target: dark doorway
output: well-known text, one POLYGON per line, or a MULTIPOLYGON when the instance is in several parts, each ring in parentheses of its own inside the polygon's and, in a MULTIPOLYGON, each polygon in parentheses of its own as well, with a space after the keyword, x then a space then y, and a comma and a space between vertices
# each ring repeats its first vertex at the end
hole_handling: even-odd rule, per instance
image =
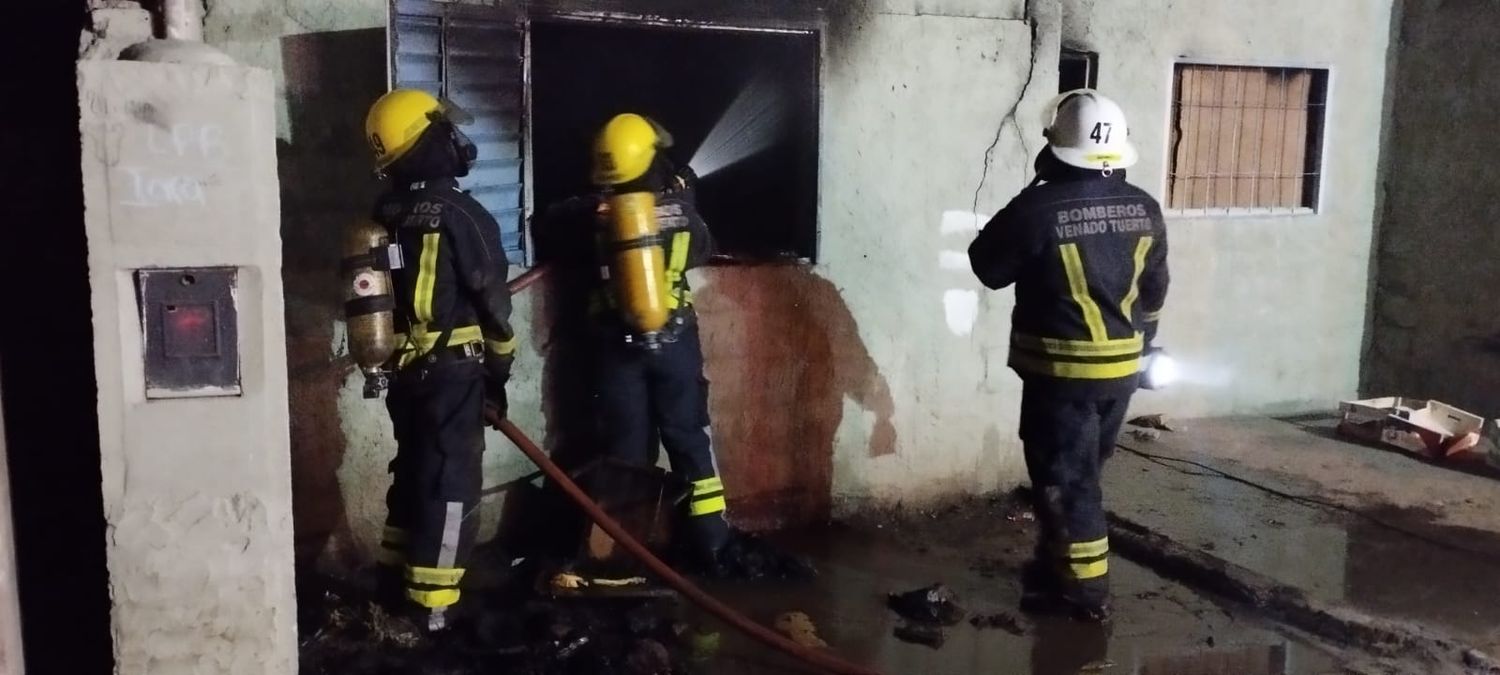
POLYGON ((5 205, 6 241, 0 248, 0 288, 9 289, 0 337, 5 445, 10 485, 26 672, 36 675, 113 672, 113 665, 98 422, 87 245, 84 226, 76 64, 80 32, 89 17, 83 2, 26 3, 17 24, 28 26, 25 53, 6 62, 26 65, 10 73, 17 90, 27 92, 26 113, 18 132, 5 133, 3 143, 15 169, 7 172, 5 205), (20 330, 26 325, 45 326, 39 330, 20 330))
POLYGON ((539 214, 550 204, 587 190, 592 139, 611 115, 632 111, 656 119, 674 136, 671 154, 680 164, 693 160, 702 177, 698 203, 725 256, 741 261, 816 260, 817 232, 818 36, 814 33, 782 33, 668 28, 573 22, 539 22, 532 25, 531 66, 534 201, 539 214), (710 157, 693 157, 701 149, 724 149, 710 157), (749 148, 759 148, 740 160, 723 165, 749 148), (704 172, 704 164, 723 167, 704 172))

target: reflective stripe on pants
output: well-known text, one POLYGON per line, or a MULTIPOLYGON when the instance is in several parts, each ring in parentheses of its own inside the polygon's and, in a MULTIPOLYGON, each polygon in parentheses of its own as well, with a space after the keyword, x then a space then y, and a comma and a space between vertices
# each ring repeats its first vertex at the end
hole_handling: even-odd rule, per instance
POLYGON ((387 498, 391 522, 402 524, 406 532, 405 561, 406 596, 413 602, 437 613, 460 599, 458 584, 477 534, 477 505, 479 500, 483 443, 483 366, 478 360, 449 360, 430 367, 413 366, 398 372, 393 380, 387 402, 397 441, 397 456, 391 464, 393 483, 387 498))
POLYGON ((1097 400, 1071 400, 1044 395, 1031 387, 1023 390, 1020 430, 1041 532, 1036 554, 1055 571, 1065 594, 1080 602, 1099 602, 1108 598, 1108 540, 1100 478, 1102 463, 1111 454, 1129 404, 1129 398, 1097 400))

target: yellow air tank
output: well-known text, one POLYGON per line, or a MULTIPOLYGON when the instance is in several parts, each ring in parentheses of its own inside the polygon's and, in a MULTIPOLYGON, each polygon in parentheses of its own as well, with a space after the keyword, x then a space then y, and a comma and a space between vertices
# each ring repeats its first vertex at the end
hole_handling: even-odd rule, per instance
POLYGON ((609 208, 608 230, 611 247, 610 275, 623 318, 635 330, 647 336, 665 327, 669 319, 665 267, 665 255, 655 211, 655 195, 650 192, 630 192, 611 195, 608 200, 609 208))
POLYGON ((385 228, 370 220, 353 221, 346 231, 342 268, 346 283, 345 308, 350 355, 367 378, 363 393, 366 398, 376 398, 387 384, 384 367, 397 348, 393 314, 395 306, 390 273, 391 264, 388 259, 389 241, 385 228))

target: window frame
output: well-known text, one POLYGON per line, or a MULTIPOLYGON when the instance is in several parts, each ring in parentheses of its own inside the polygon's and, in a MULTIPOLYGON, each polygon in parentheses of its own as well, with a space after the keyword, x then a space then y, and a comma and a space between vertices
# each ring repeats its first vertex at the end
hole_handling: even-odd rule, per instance
POLYGON ((1079 87, 1065 87, 1062 83, 1061 72, 1063 63, 1069 61, 1082 61, 1087 69, 1085 82, 1082 88, 1097 89, 1100 64, 1100 52, 1080 48, 1062 47, 1059 54, 1059 95, 1079 87))
MULTIPOLYGON (((449 55, 445 43, 450 21, 468 19, 499 24, 508 23, 515 28, 519 41, 519 108, 517 112, 520 136, 517 149, 519 162, 519 211, 516 232, 518 249, 502 248, 510 265, 524 268, 534 267, 535 252, 530 233, 529 222, 534 208, 531 190, 532 178, 530 88, 530 26, 524 11, 495 4, 474 4, 436 0, 385 0, 386 53, 385 58, 387 92, 397 87, 398 39, 395 20, 401 15, 437 19, 439 32, 440 84, 444 94, 454 98, 448 90, 449 55), (511 259, 512 251, 519 253, 519 260, 511 259)), ((509 230, 502 229, 502 242, 509 230)))
POLYGON ((1175 219, 1229 218, 1234 219, 1262 218, 1295 219, 1322 215, 1326 206, 1326 185, 1331 174, 1328 154, 1330 125, 1335 97, 1336 69, 1333 64, 1325 61, 1289 59, 1246 59, 1180 56, 1168 61, 1165 76, 1165 115, 1162 142, 1163 165, 1160 180, 1159 193, 1162 197, 1164 217, 1175 219), (1172 147, 1172 129, 1176 122, 1174 114, 1177 99, 1176 72, 1179 65, 1272 69, 1289 69, 1321 71, 1325 74, 1322 133, 1317 153, 1319 185, 1312 207, 1301 206, 1288 208, 1274 207, 1219 207, 1190 209, 1169 207, 1171 198, 1170 189, 1173 170, 1176 159, 1172 147))
MULTIPOLYGON (((531 242, 532 210, 532 150, 530 144, 532 133, 531 27, 535 24, 613 26, 635 29, 677 30, 807 36, 816 41, 815 81, 816 169, 812 188, 815 207, 812 226, 810 255, 786 259, 739 257, 726 254, 717 255, 707 263, 712 266, 774 266, 793 265, 816 267, 823 261, 823 217, 822 208, 825 138, 823 126, 825 110, 824 86, 827 66, 827 30, 823 23, 791 19, 761 24, 751 21, 709 21, 694 19, 682 19, 643 14, 605 13, 560 7, 534 6, 524 11, 525 53, 525 113, 527 140, 525 151, 527 211, 523 225, 523 242, 531 242)), ((526 246, 528 265, 534 265, 534 247, 526 246)))
POLYGON ((532 76, 532 27, 535 22, 618 25, 623 27, 798 35, 811 37, 816 43, 814 71, 816 141, 814 151, 817 157, 813 187, 814 211, 809 255, 785 260, 763 259, 720 259, 717 264, 744 265, 769 265, 790 264, 817 266, 823 257, 822 199, 823 161, 825 135, 822 126, 825 110, 823 84, 826 80, 827 56, 826 24, 821 20, 779 18, 763 21, 744 19, 722 21, 588 10, 573 8, 566 3, 527 5, 507 8, 497 4, 472 4, 439 0, 385 0, 385 60, 387 92, 395 86, 397 47, 394 22, 401 6, 418 7, 443 21, 451 14, 468 14, 491 19, 508 19, 517 27, 521 42, 520 82, 521 90, 521 198, 519 232, 520 260, 510 264, 529 269, 539 264, 532 229, 535 211, 533 83, 532 76))

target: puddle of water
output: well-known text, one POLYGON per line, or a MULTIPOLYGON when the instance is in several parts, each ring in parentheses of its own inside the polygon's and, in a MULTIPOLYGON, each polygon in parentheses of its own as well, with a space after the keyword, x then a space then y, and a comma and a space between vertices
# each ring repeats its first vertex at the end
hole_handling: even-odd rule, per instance
POLYGON ((1391 529, 1364 518, 1349 519, 1347 553, 1344 568, 1346 601, 1376 615, 1393 616, 1435 625, 1456 632, 1477 643, 1500 642, 1500 604, 1494 601, 1500 597, 1500 533, 1431 523, 1432 514, 1409 510, 1385 509, 1370 515, 1416 535, 1391 529))
POLYGON ((1273 645, 1211 651, 1194 654, 1184 654, 1144 657, 1135 672, 1141 675, 1232 675, 1241 673, 1259 675, 1285 675, 1291 666, 1289 651, 1285 645, 1273 645))
MULTIPOLYGON (((817 581, 798 585, 719 586, 711 591, 756 620, 769 625, 777 615, 789 611, 806 612, 832 650, 857 663, 868 664, 887 674, 962 675, 974 673, 1020 673, 1032 675, 1128 674, 1135 675, 1318 675, 1336 670, 1330 657, 1246 620, 1230 617, 1224 610, 1129 563, 1112 560, 1117 610, 1115 623, 1104 628, 1060 619, 1033 619, 1019 614, 1013 573, 1027 549, 1022 538, 975 538, 967 545, 957 546, 844 530, 800 534, 780 539, 785 546, 812 555, 823 573, 817 581), (1026 631, 1019 637, 999 628, 978 628, 966 622, 942 630, 946 639, 940 649, 903 642, 892 635, 902 620, 885 607, 885 593, 924 586, 939 581, 951 586, 970 615, 1004 613, 1016 618, 1026 631), (992 561, 983 575, 974 566, 978 557, 992 561), (997 562, 985 555, 1012 549, 997 562)), ((797 672, 793 662, 743 637, 721 629, 720 651, 703 672, 730 674, 797 672)))

